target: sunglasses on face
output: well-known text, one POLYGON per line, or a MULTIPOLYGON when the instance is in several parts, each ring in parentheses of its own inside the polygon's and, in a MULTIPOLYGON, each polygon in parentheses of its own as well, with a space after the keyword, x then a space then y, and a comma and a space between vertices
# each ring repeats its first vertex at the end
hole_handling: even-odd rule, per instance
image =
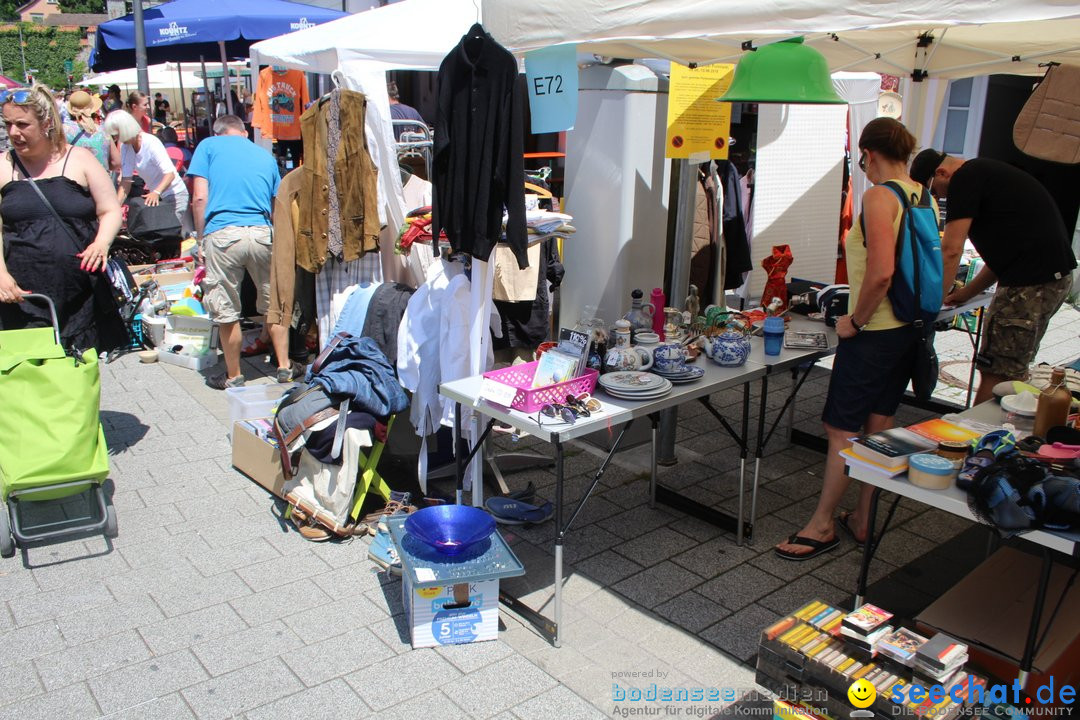
POLYGON ((33 89, 20 88, 20 89, 9 90, 9 89, 0 90, 0 105, 7 103, 9 100, 16 104, 27 104, 31 101, 33 89))
POLYGON ((858 162, 858 166, 861 171, 865 173, 866 169, 868 154, 864 151, 860 154, 860 158, 858 162))

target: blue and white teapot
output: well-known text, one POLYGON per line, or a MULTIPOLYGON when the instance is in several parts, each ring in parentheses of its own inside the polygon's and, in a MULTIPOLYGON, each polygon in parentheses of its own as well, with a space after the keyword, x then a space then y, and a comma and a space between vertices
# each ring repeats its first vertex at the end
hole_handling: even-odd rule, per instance
POLYGON ((720 334, 704 338, 704 350, 707 356, 719 365, 727 367, 735 367, 743 365, 746 361, 750 353, 751 348, 749 336, 735 329, 726 329, 720 334))

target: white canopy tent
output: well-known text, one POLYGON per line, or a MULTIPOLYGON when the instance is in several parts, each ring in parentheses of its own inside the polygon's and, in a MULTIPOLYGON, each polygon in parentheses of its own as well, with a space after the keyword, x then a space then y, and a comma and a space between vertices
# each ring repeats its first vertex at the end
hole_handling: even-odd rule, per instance
POLYGON ((252 64, 279 64, 309 72, 330 73, 347 63, 364 62, 372 70, 437 70, 442 60, 478 18, 478 9, 472 0, 405 0, 303 30, 256 43, 251 48, 252 64))
POLYGON ((996 73, 1041 74, 1039 64, 1053 60, 1080 62, 1080 5, 1071 0, 869 0, 845 6, 826 0, 632 0, 614 4, 599 0, 557 0, 539 4, 522 0, 483 0, 484 25, 494 37, 515 53, 570 42, 600 56, 632 58, 657 57, 684 63, 736 62, 747 42, 757 45, 799 35, 827 57, 831 70, 869 71, 904 76, 923 73, 932 78, 952 78, 996 73))
MULTIPOLYGON (((171 63, 148 66, 149 86, 151 90, 173 89, 178 88, 181 81, 185 90, 193 90, 203 86, 204 81, 195 75, 191 70, 186 68, 178 76, 176 64, 171 63)), ((84 77, 80 84, 96 86, 107 86, 115 84, 123 88, 138 89, 138 83, 135 67, 130 69, 118 70, 84 77)))

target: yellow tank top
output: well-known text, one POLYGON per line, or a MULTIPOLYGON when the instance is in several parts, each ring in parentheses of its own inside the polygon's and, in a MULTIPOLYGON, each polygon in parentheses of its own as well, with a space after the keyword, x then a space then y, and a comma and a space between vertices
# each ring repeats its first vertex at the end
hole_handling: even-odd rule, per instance
MULTIPOLYGON (((850 291, 848 311, 849 315, 855 309, 867 267, 867 250, 865 246, 860 212, 847 236, 845 243, 846 262, 850 291)), ((889 297, 885 296, 865 326, 864 330, 886 330, 902 326, 906 324, 895 317, 889 297)), ((894 180, 906 190, 909 196, 913 193, 917 195, 922 191, 923 187, 917 184, 894 180)), ((898 203, 893 223, 894 238, 899 231, 901 211, 898 203)), ((937 213, 936 200, 931 199, 937 213)))

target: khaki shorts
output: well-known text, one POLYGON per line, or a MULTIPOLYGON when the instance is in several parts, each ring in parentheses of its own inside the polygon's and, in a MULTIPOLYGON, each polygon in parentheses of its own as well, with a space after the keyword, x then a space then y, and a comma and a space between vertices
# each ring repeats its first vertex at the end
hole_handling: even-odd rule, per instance
POLYGON ((998 288, 988 310, 985 332, 976 361, 980 370, 1009 378, 1025 378, 1051 319, 1066 299, 1072 283, 1071 274, 1063 278, 1041 285, 998 288))
POLYGON ((265 314, 269 306, 269 293, 271 254, 271 232, 268 226, 229 226, 205 236, 203 248, 207 270, 204 303, 213 321, 222 324, 240 321, 241 315, 240 287, 246 270, 254 282, 257 292, 257 309, 260 314, 265 314))

